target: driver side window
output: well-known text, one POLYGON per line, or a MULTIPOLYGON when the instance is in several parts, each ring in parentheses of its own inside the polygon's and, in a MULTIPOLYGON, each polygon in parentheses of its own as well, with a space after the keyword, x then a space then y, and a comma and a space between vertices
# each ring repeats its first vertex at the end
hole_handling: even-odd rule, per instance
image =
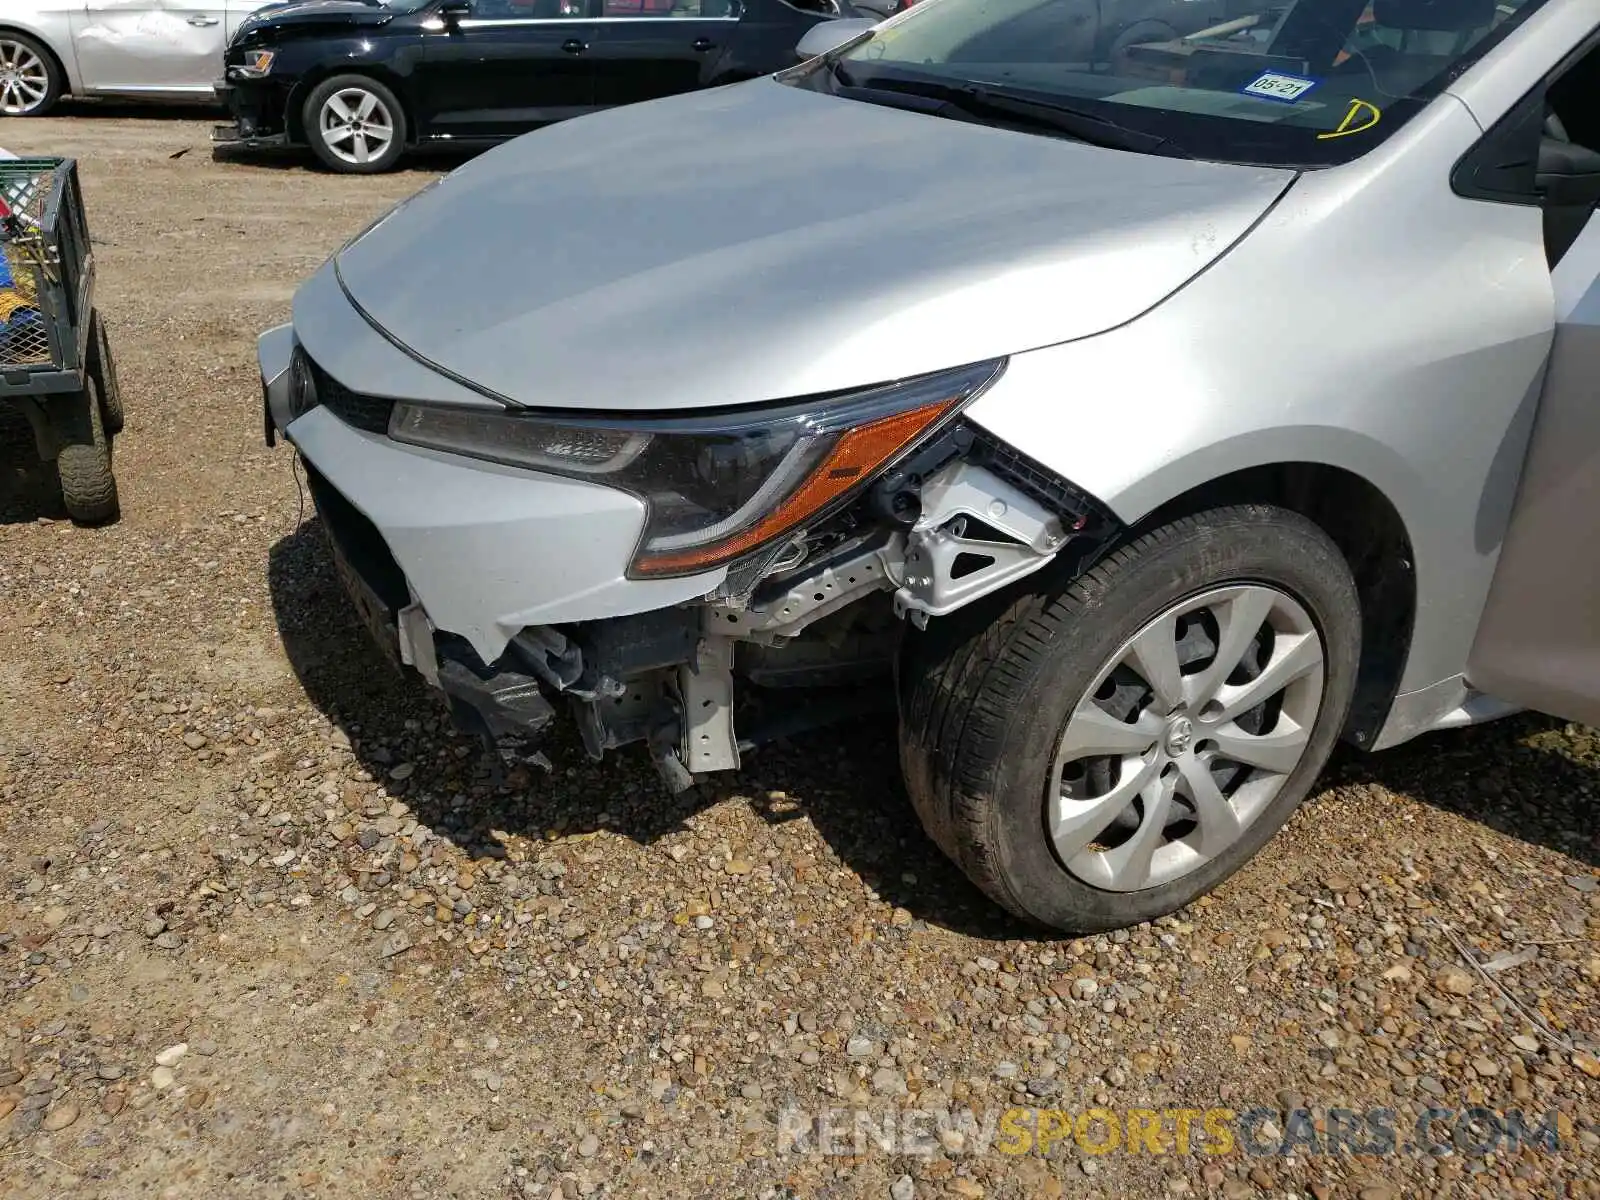
POLYGON ((485 20, 537 20, 586 17, 587 0, 471 0, 471 14, 474 19, 485 20))

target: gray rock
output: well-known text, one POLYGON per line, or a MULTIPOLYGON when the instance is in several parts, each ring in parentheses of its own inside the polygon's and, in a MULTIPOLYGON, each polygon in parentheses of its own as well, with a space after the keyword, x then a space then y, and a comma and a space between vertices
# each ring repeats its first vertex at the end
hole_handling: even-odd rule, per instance
POLYGON ((873 1090, 879 1094, 898 1096, 907 1094, 908 1090, 904 1076, 898 1071, 888 1067, 881 1067, 873 1073, 871 1079, 873 1090))
POLYGON ((890 1185, 889 1192, 891 1200, 914 1200, 916 1193, 915 1184, 909 1175, 902 1174, 890 1185))
POLYGON ((412 947, 412 941, 404 930, 396 930, 383 940, 379 948, 380 955, 385 958, 389 958, 399 955, 412 947))

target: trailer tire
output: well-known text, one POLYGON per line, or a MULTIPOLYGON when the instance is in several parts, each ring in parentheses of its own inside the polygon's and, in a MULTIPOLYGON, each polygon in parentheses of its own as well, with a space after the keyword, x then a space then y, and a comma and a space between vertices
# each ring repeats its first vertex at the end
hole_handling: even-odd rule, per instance
POLYGON ((66 511, 75 523, 88 525, 108 523, 119 515, 119 496, 112 468, 110 439, 105 432, 98 390, 93 379, 89 377, 79 403, 86 405, 93 438, 91 442, 74 442, 61 447, 56 459, 56 468, 66 511))
POLYGON ((112 438, 124 429, 125 417, 122 396, 104 319, 97 308, 91 312, 87 370, 98 387, 105 434, 112 438))

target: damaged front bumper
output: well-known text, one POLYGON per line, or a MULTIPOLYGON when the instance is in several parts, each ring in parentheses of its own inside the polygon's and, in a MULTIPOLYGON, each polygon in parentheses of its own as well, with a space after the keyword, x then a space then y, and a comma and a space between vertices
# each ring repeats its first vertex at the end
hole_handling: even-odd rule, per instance
POLYGON ((231 116, 230 122, 213 126, 210 139, 217 147, 236 147, 248 149, 278 149, 293 145, 286 117, 289 100, 289 89, 279 81, 256 80, 242 83, 231 79, 216 81, 213 86, 218 102, 231 116))
POLYGON ((958 426, 885 473, 860 499, 861 516, 830 532, 792 541, 750 573, 726 567, 688 577, 634 579, 626 573, 648 516, 643 501, 615 488, 402 444, 383 435, 385 413, 349 407, 394 402, 345 395, 337 383, 311 403, 295 395, 306 370, 390 379, 397 391, 455 386, 424 370, 343 305, 318 304, 315 280, 297 300, 297 319, 315 303, 317 320, 302 325, 316 368, 296 367, 297 334, 289 325, 262 334, 259 344, 267 440, 282 432, 298 449, 345 588, 374 638, 399 665, 415 670, 445 695, 456 724, 489 740, 535 732, 554 720, 554 700, 570 706, 589 754, 644 741, 669 785, 681 789, 702 773, 739 767, 741 750, 763 739, 892 702, 892 688, 860 685, 887 676, 906 620, 920 626, 1042 568, 1070 545, 1087 560, 1115 524, 1097 504, 974 427, 958 426), (920 495, 913 515, 887 520, 907 486, 920 495), (774 696, 775 719, 745 725, 774 696), (741 680, 740 733, 734 727, 735 678, 741 680))

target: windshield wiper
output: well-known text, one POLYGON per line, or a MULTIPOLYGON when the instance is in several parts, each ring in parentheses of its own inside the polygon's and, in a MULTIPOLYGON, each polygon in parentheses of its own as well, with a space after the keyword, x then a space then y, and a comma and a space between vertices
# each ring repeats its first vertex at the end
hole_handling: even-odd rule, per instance
POLYGON ((940 115, 958 114, 968 119, 995 117, 1066 135, 1072 139, 1103 147, 1145 153, 1163 152, 1176 157, 1193 158, 1168 137, 1127 127, 1101 115, 1058 102, 1033 98, 982 84, 966 83, 961 85, 876 78, 863 88, 844 84, 848 90, 882 103, 890 96, 901 96, 920 102, 905 106, 940 115))
POLYGON ((946 102, 973 115, 999 115, 1035 122, 1042 127, 1055 129, 1079 140, 1103 147, 1149 153, 1164 149, 1178 157, 1192 157, 1164 136, 1130 128, 1098 114, 1055 102, 1027 97, 981 85, 967 85, 961 89, 961 99, 951 98, 946 102))

